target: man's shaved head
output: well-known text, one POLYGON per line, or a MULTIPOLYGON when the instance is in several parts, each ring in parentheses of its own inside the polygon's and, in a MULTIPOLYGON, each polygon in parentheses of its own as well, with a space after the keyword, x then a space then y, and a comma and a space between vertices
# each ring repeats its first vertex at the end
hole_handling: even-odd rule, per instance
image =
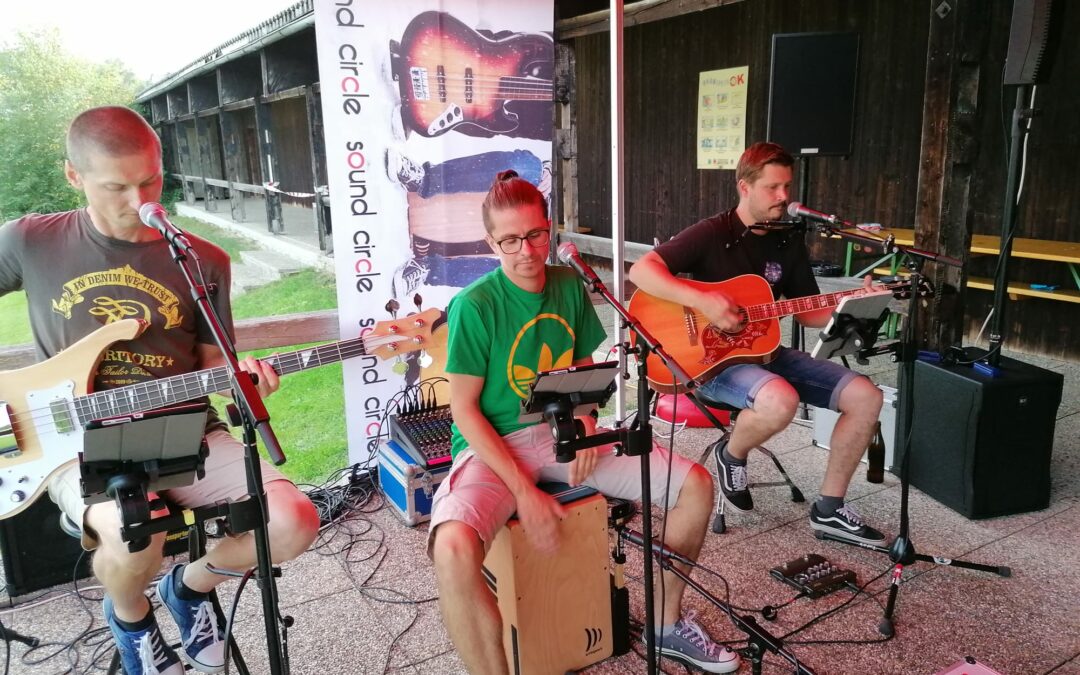
POLYGON ((143 117, 129 108, 120 106, 105 106, 87 110, 76 117, 69 127, 66 142, 67 157, 74 169, 82 174, 90 170, 93 157, 100 155, 119 157, 136 154, 150 147, 160 156, 160 141, 156 133, 143 117))

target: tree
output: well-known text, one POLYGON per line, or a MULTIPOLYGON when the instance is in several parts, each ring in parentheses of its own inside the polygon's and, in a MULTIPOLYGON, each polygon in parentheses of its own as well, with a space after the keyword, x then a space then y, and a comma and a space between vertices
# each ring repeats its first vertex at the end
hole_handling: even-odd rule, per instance
POLYGON ((52 212, 76 208, 82 204, 82 194, 68 186, 63 174, 64 141, 67 125, 81 110, 100 105, 131 105, 141 84, 129 70, 118 62, 94 63, 77 58, 66 51, 57 32, 52 30, 19 34, 11 43, 0 47, 0 222, 32 212, 52 212))

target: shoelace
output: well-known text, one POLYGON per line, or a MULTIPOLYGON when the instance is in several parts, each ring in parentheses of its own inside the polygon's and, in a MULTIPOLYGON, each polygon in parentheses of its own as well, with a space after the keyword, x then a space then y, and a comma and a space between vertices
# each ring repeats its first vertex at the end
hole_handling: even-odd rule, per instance
POLYGON ((197 644, 206 639, 210 640, 209 644, 215 644, 221 641, 217 628, 216 619, 213 613, 212 604, 208 601, 202 601, 194 613, 194 619, 190 634, 183 644, 185 650, 193 644, 197 644))
POLYGON ((717 647, 710 637, 705 633, 703 629, 695 620, 697 614, 696 610, 688 610, 682 618, 680 627, 676 630, 676 634, 680 635, 696 646, 700 647, 708 656, 713 656, 717 647))
POLYGON ((846 504, 836 509, 836 513, 840 515, 856 525, 863 526, 864 522, 861 516, 846 504))
POLYGON ((745 466, 731 465, 729 468, 729 473, 733 491, 741 491, 747 489, 748 483, 748 474, 745 466))
POLYGON ((168 665, 164 642, 157 630, 150 630, 138 639, 138 654, 143 673, 147 675, 157 675, 160 671, 159 666, 168 665))

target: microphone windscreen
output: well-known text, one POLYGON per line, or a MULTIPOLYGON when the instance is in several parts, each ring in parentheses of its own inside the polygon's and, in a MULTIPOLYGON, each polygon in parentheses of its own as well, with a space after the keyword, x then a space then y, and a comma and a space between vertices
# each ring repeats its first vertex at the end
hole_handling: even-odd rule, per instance
POLYGON ((800 217, 800 211, 803 205, 799 202, 791 202, 788 206, 787 211, 788 215, 793 218, 796 218, 800 217))
POLYGON ((557 247, 557 256, 560 261, 565 264, 569 264, 572 257, 578 254, 578 251, 575 245, 571 242, 564 242, 557 247))
POLYGON ((147 225, 151 225, 150 219, 153 215, 160 214, 164 214, 164 208, 159 203, 151 202, 146 202, 140 206, 138 213, 141 221, 147 225))

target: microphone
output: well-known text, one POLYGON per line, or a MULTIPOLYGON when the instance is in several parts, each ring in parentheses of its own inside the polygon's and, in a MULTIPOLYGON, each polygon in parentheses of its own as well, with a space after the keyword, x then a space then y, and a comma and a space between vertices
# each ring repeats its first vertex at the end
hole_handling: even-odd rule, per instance
MULTIPOLYGON (((655 555, 668 558, 692 567, 697 563, 659 542, 654 540, 652 543, 652 548, 655 555)), ((623 538, 627 539, 640 547, 644 548, 644 535, 638 531, 628 528, 622 528, 619 533, 623 538)))
POLYGON ((159 231, 167 241, 181 251, 187 252, 191 249, 191 245, 183 231, 171 223, 168 219, 166 211, 159 203, 148 202, 141 205, 139 212, 140 220, 147 226, 159 231))
POLYGON ((834 225, 838 225, 846 227, 853 225, 835 215, 826 214, 822 212, 809 208, 798 202, 793 202, 788 205, 787 212, 790 217, 795 218, 802 218, 834 225))
POLYGON ((804 222, 799 220, 793 220, 791 221, 771 221, 757 222, 751 225, 747 226, 747 230, 766 231, 777 231, 800 230, 804 230, 805 226, 804 222))
POLYGON ((599 277, 591 267, 583 261, 576 246, 570 242, 565 242, 560 244, 557 250, 557 257, 564 264, 571 266, 585 281, 589 286, 594 288, 603 285, 599 277))

